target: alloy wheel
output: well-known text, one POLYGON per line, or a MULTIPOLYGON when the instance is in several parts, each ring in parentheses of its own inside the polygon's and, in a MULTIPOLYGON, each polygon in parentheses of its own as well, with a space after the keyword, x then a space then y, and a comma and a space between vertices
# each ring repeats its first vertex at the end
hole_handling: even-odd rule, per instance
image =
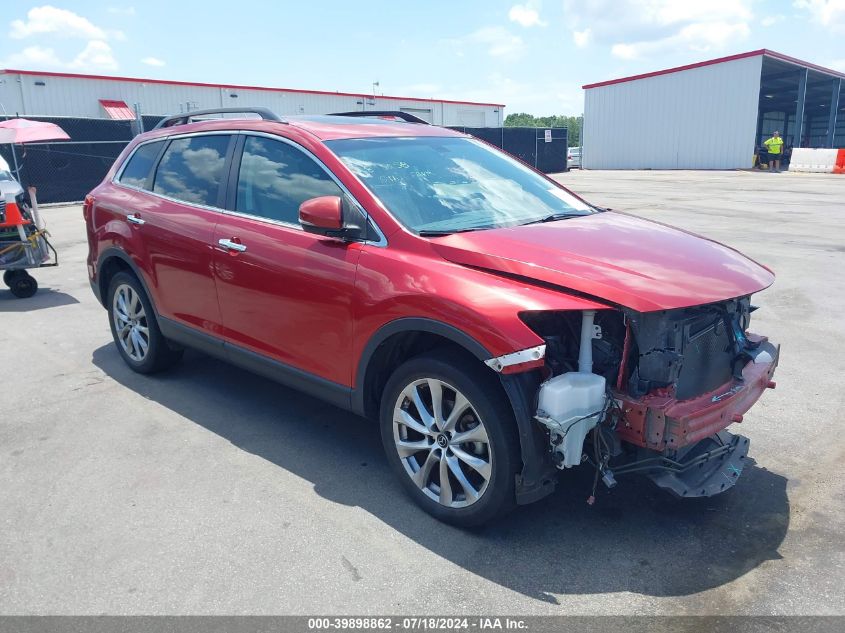
POLYGON ((128 357, 135 362, 142 362, 148 354, 150 342, 149 326, 144 308, 138 293, 129 284, 122 284, 117 287, 114 294, 112 312, 117 340, 128 357))
POLYGON ((492 447, 483 422, 468 399, 459 390, 436 378, 424 378, 409 383, 398 397, 393 412, 393 433, 395 446, 405 471, 417 487, 431 499, 446 507, 455 508, 467 507, 478 501, 486 491, 492 474, 492 447))

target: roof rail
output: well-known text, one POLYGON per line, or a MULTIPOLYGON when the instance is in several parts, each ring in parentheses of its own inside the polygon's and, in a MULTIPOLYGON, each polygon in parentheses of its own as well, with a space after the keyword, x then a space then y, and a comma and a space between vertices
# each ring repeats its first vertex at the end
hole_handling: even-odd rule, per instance
POLYGON ((220 108, 192 111, 185 113, 165 117, 156 125, 154 129, 169 127, 190 123, 193 118, 221 114, 251 113, 259 115, 261 119, 271 121, 284 123, 285 121, 273 112, 267 108, 261 107, 243 107, 241 108, 220 108))
POLYGON ((331 116, 344 116, 351 117, 374 118, 382 118, 393 117, 398 118, 410 123, 429 125, 428 122, 410 113, 402 111, 353 111, 349 112, 332 113, 331 116))

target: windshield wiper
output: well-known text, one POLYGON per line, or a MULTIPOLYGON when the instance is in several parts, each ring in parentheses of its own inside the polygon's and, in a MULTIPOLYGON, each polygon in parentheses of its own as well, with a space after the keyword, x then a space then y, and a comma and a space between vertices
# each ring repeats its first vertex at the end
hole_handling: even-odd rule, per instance
POLYGON ((577 217, 584 217, 590 214, 578 213, 556 213, 558 214, 553 214, 534 220, 523 223, 522 226, 533 224, 550 222, 559 220, 572 218, 577 217))
POLYGON ((424 237, 435 237, 451 235, 452 234, 484 230, 492 227, 469 227, 471 228, 466 228, 450 230, 422 230, 418 231, 418 235, 424 237))

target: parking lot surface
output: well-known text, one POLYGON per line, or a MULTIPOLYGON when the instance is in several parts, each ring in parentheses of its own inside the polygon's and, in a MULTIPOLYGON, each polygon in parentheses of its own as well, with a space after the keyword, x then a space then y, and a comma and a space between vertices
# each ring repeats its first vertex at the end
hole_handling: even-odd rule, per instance
POLYGON ((137 376, 124 365, 112 344, 105 312, 89 290, 84 261, 87 248, 80 206, 50 208, 45 212, 62 266, 34 272, 42 288, 35 297, 23 301, 0 289, 0 394, 0 613, 5 614, 838 614, 845 613, 845 486, 841 470, 845 454, 842 424, 845 359, 845 176, 732 172, 570 172, 557 178, 590 201, 682 227, 733 246, 777 271, 776 285, 756 297, 751 329, 783 344, 777 390, 767 392, 737 430, 750 438, 755 466, 748 467, 734 490, 713 499, 675 500, 641 479, 621 479, 615 491, 600 490, 595 506, 585 504, 593 476, 587 471, 565 473, 556 494, 480 531, 463 531, 438 523, 409 502, 387 468, 375 425, 306 396, 190 351, 177 369, 156 377, 137 376))

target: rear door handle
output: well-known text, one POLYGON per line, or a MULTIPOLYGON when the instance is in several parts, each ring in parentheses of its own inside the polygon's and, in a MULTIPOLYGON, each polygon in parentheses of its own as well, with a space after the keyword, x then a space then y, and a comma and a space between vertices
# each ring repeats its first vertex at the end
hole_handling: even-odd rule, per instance
POLYGON ((138 225, 143 225, 146 223, 145 220, 141 219, 137 214, 132 214, 134 215, 128 215, 126 218, 127 221, 133 224, 138 225))
POLYGON ((229 251, 244 252, 247 250, 246 245, 227 239, 219 239, 218 242, 219 246, 229 251))

